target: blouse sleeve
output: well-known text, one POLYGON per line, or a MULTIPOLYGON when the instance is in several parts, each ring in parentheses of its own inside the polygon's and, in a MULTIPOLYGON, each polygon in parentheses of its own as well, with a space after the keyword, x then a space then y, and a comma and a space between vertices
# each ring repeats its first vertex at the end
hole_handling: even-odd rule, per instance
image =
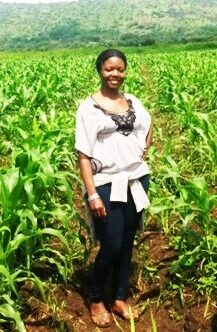
POLYGON ((76 120, 75 141, 75 146, 76 150, 84 154, 89 157, 92 157, 93 149, 97 139, 97 123, 94 118, 94 117, 91 116, 91 110, 87 109, 84 109, 81 105, 78 109, 76 116, 76 120))

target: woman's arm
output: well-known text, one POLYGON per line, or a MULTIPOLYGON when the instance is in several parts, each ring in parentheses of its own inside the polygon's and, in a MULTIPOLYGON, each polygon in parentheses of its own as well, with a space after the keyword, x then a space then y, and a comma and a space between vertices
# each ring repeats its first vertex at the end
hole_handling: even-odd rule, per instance
POLYGON ((149 131, 146 138, 146 147, 148 150, 151 144, 152 144, 153 132, 153 127, 152 123, 151 123, 149 131))
MULTIPOLYGON (((83 154, 84 153, 79 153, 79 164, 81 175, 89 198, 93 194, 97 193, 94 183, 93 179, 93 175, 91 165, 90 158, 83 154)), ((106 216, 106 212, 104 204, 100 197, 99 197, 92 200, 89 203, 90 208, 94 215, 100 218, 104 217, 106 216)))

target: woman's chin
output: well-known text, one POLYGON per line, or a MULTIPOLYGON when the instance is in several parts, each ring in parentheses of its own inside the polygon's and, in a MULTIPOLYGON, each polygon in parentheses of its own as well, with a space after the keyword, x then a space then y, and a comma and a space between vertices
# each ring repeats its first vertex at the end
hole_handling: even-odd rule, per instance
POLYGON ((111 89, 112 90, 116 90, 120 88, 121 84, 119 83, 109 83, 108 85, 107 83, 107 88, 111 89))

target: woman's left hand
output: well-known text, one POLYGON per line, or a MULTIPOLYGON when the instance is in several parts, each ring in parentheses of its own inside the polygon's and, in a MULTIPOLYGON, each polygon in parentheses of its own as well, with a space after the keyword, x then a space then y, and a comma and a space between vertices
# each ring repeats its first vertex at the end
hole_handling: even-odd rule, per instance
POLYGON ((148 150, 146 149, 144 149, 141 159, 144 160, 146 160, 148 150))

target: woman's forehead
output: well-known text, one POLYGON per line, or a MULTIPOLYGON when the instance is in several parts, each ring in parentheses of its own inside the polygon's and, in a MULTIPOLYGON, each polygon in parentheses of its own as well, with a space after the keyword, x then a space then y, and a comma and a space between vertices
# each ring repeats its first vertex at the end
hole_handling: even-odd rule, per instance
POLYGON ((103 62, 103 66, 113 65, 118 66, 116 65, 121 66, 125 67, 125 63, 124 62, 121 58, 116 56, 113 56, 109 58, 103 62))

